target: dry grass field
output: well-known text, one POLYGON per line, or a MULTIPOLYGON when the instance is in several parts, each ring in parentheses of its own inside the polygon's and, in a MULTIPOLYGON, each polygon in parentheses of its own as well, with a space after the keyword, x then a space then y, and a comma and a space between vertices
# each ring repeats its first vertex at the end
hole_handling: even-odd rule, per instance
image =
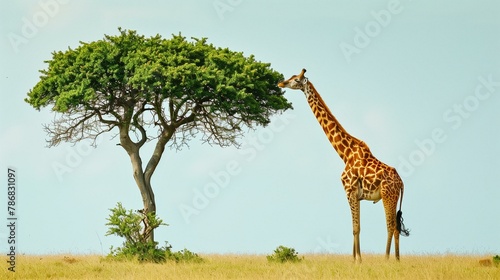
POLYGON ((363 264, 354 264, 350 256, 338 255, 305 255, 303 261, 296 263, 269 263, 264 256, 234 255, 203 255, 204 263, 179 263, 171 262, 160 264, 110 261, 98 256, 66 256, 62 255, 48 256, 18 256, 15 273, 8 271, 6 261, 0 275, 0 279, 155 279, 500 279, 500 268, 487 261, 479 262, 484 259, 491 259, 491 256, 460 256, 454 255, 432 256, 402 256, 401 262, 397 262, 392 258, 387 262, 383 256, 364 254, 363 264))

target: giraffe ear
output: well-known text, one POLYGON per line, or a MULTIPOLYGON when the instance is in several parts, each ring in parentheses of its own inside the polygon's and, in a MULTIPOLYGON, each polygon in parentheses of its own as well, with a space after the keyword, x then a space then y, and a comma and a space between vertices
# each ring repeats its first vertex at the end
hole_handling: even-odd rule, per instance
POLYGON ((307 84, 308 80, 308 78, 304 77, 303 81, 302 82, 304 85, 307 84))

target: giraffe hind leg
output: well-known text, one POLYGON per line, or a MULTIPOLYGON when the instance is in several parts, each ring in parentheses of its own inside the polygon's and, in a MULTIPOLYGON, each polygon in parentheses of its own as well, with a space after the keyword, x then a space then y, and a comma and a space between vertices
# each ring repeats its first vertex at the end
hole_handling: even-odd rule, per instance
POLYGON ((397 198, 394 200, 387 199, 383 200, 385 211, 386 216, 387 232, 386 255, 387 260, 390 256, 390 252, 392 243, 392 239, 394 236, 395 244, 395 251, 396 259, 400 260, 399 259, 399 233, 396 226, 396 214, 397 198))

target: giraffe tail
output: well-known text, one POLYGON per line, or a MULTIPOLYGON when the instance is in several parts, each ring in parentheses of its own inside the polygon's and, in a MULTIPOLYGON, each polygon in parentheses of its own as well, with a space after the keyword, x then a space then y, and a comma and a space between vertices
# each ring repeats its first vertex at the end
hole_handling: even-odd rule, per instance
POLYGON ((401 190, 400 207, 397 213, 396 220, 396 225, 397 229, 401 235, 406 237, 410 235, 410 230, 406 228, 403 222, 404 220, 402 216, 402 210, 401 212, 403 197, 404 187, 402 187, 401 190))

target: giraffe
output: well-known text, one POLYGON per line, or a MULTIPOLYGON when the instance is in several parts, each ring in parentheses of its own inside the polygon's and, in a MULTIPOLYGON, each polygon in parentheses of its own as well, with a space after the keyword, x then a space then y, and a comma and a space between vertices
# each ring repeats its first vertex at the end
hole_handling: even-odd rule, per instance
POLYGON ((410 232, 404 226, 401 211, 404 187, 402 181, 395 168, 389 166, 378 160, 371 152, 366 143, 349 134, 337 120, 325 103, 311 82, 304 75, 306 70, 302 69, 301 73, 279 83, 280 88, 298 89, 303 91, 313 112, 333 147, 346 165, 341 176, 341 181, 344 187, 351 210, 354 240, 353 245, 353 253, 354 261, 361 262, 360 243, 359 239, 360 231, 360 200, 367 200, 376 203, 382 199, 385 212, 387 229, 386 258, 389 258, 392 240, 394 235, 396 260, 399 260, 399 235, 408 236, 410 232), (396 214, 397 204, 400 197, 400 208, 396 214))

